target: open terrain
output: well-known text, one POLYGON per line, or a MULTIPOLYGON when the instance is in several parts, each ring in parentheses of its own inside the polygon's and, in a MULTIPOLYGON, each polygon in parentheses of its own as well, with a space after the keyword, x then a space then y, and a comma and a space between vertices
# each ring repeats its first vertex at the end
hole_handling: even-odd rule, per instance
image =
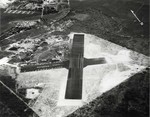
MULTIPOLYGON (((46 88, 45 89, 33 107, 40 116, 41 117, 47 117, 51 115, 52 111, 55 111, 52 116, 61 115, 66 115, 70 114, 69 117, 142 117, 148 117, 149 105, 149 69, 143 70, 144 68, 149 67, 148 59, 149 53, 149 10, 148 12, 149 4, 148 0, 128 0, 71 0, 71 11, 68 16, 51 26, 44 26, 37 29, 33 29, 24 33, 18 34, 0 43, 1 50, 0 51, 0 58, 14 54, 13 52, 4 51, 12 44, 24 40, 31 39, 31 42, 42 37, 48 41, 52 40, 44 36, 45 34, 54 35, 52 41, 57 41, 59 36, 68 39, 68 35, 72 32, 83 33, 88 34, 86 35, 85 58, 93 58, 106 57, 108 61, 112 65, 101 65, 89 66, 84 69, 84 100, 85 102, 83 107, 75 111, 79 107, 65 108, 60 108, 55 105, 59 98, 60 83, 66 81, 67 69, 60 69, 27 73, 21 74, 19 75, 17 80, 20 85, 18 86, 31 87, 40 82, 45 83, 46 88), (144 24, 142 27, 132 14, 131 9, 135 11, 138 16, 144 24), (122 81, 126 81, 124 83, 120 84, 122 81), (132 58, 133 62, 129 62, 132 58), (37 36, 36 39, 32 37, 37 36), (130 52, 125 51, 129 49, 130 52), (52 99, 48 98, 52 96, 52 99), (142 71, 141 73, 136 73, 142 71), (60 80, 58 79, 64 77, 60 80), (75 112, 71 114, 74 110, 75 112)), ((62 44, 56 43, 54 45, 50 44, 47 46, 53 51, 37 51, 35 58, 36 59, 48 58, 48 54, 55 54, 55 50, 63 49, 61 48, 55 49, 62 44)), ((5 107, 2 109, 9 112, 9 113, 1 111, 0 116, 9 117, 15 117, 15 114, 5 107)), ((4 19, 8 18, 8 22, 12 20, 9 16, 2 16, 0 20, 6 23, 4 19)), ((2 30, 8 26, 1 26, 2 30)), ((14 15, 14 19, 18 19, 14 15)))

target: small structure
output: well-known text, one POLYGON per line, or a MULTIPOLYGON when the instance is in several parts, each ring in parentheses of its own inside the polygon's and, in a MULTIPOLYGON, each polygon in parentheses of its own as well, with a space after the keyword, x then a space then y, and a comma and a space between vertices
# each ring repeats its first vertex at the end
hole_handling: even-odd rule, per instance
POLYGON ((43 5, 43 9, 45 14, 46 13, 53 11, 57 11, 57 12, 62 10, 66 8, 69 8, 70 5, 69 0, 44 0, 43 5))
POLYGON ((32 89, 27 89, 26 92, 26 98, 29 99, 33 99, 37 98, 40 94, 40 89, 30 88, 32 89))

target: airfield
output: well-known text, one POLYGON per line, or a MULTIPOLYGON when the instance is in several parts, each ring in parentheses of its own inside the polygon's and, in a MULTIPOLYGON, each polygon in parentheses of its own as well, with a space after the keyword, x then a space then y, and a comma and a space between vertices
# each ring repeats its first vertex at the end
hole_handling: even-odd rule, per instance
MULTIPOLYGON (((103 57, 108 61, 104 64, 91 65, 84 68, 83 71, 83 87, 81 87, 83 91, 82 94, 82 99, 65 99, 65 93, 67 88, 68 70, 64 68, 51 70, 38 71, 26 73, 20 73, 18 77, 17 76, 17 81, 19 85, 19 87, 33 87, 39 83, 43 83, 44 91, 40 94, 32 108, 37 112, 40 117, 50 116, 54 117, 59 116, 64 117, 70 114, 79 108, 89 103, 94 99, 101 95, 105 92, 108 91, 114 87, 125 81, 132 76, 137 73, 144 70, 147 66, 149 61, 149 58, 142 54, 138 54, 138 53, 127 49, 127 48, 122 47, 97 37, 89 34, 85 34, 85 40, 84 49, 85 49, 84 53, 84 57, 89 58, 99 58, 103 57)), ((69 35, 72 40, 73 38, 73 34, 75 33, 72 33, 69 35)))
MULTIPOLYGON (((34 111, 37 117, 85 117, 107 117, 105 116, 111 117, 111 115, 118 117, 124 117, 132 115, 132 114, 147 117, 148 100, 148 89, 149 85, 148 81, 149 77, 149 52, 148 48, 149 32, 148 26, 149 22, 147 7, 148 8, 149 4, 140 0, 136 1, 130 0, 127 1, 123 0, 108 1, 88 0, 72 0, 70 3, 71 11, 66 16, 61 19, 60 13, 54 19, 54 23, 51 24, 51 17, 48 23, 39 24, 28 30, 24 30, 0 41, 0 59, 4 61, 3 57, 8 57, 10 61, 3 62, 5 63, 0 66, 0 77, 3 81, 4 77, 11 76, 13 81, 10 91, 12 90, 23 99, 23 101, 29 110, 34 111), (75 35, 84 35, 84 42, 73 45, 75 35), (137 15, 144 24, 142 27, 129 10, 138 11, 137 15), (64 61, 68 63, 64 65, 64 61), (60 19, 56 21, 55 19, 60 19)), ((9 22, 20 20, 22 21, 28 19, 38 17, 38 15, 30 13, 21 13, 16 15, 11 11, 6 11, 1 8, 1 15, 0 19, 1 23, 1 28, 0 33, 11 26, 9 22)), ((14 110, 4 106, 3 110, 8 110, 0 113, 0 116, 6 114, 5 112, 11 116, 16 117, 15 111, 20 109, 18 105, 14 110)), ((1 108, 4 104, 0 102, 1 108)))

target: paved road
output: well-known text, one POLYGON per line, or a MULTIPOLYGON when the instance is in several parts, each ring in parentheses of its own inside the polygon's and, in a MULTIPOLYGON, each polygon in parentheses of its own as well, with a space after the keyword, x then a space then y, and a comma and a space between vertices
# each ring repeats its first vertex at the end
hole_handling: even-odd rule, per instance
POLYGON ((68 76, 66 92, 65 97, 67 99, 82 99, 82 79, 83 75, 84 59, 84 35, 79 34, 75 34, 74 36, 72 49, 71 54, 69 68, 69 72, 68 76))

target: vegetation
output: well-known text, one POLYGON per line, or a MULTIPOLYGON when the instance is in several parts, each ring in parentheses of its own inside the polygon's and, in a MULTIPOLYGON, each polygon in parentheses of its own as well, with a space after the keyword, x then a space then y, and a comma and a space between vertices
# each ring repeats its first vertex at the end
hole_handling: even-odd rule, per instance
MULTIPOLYGON (((83 21, 80 21, 76 20, 73 26, 68 29, 67 32, 71 32, 69 31, 76 32, 82 32, 92 34, 107 40, 120 45, 127 48, 138 52, 148 56, 149 54, 148 47, 149 49, 149 34, 147 33, 148 29, 146 26, 147 24, 143 27, 142 28, 138 22, 133 22, 133 19, 131 18, 123 18, 119 16, 114 14, 114 12, 111 16, 111 11, 107 9, 104 9, 100 7, 96 7, 94 8, 87 8, 83 9, 79 8, 79 9, 74 11, 76 15, 77 14, 82 14, 80 13, 88 14, 90 17, 83 21)), ((75 14, 70 14, 73 15, 75 14)))
POLYGON ((0 59, 2 59, 4 57, 8 56, 12 54, 11 52, 0 51, 0 59))
POLYGON ((128 80, 115 88, 107 92, 93 101, 81 108, 77 110, 77 111, 67 117, 149 117, 149 69, 147 69, 147 70, 141 73, 139 73, 133 76, 128 80))
MULTIPOLYGON (((5 94, 0 93, 0 111, 0 117, 17 117, 17 115, 13 112, 4 104, 2 103, 4 102, 1 102, 2 99, 1 98, 4 98, 5 96, 5 94)), ((14 91, 15 91, 15 85, 16 83, 14 79, 13 79, 9 76, 1 76, 0 74, 0 81, 1 81, 10 88, 14 91)))

